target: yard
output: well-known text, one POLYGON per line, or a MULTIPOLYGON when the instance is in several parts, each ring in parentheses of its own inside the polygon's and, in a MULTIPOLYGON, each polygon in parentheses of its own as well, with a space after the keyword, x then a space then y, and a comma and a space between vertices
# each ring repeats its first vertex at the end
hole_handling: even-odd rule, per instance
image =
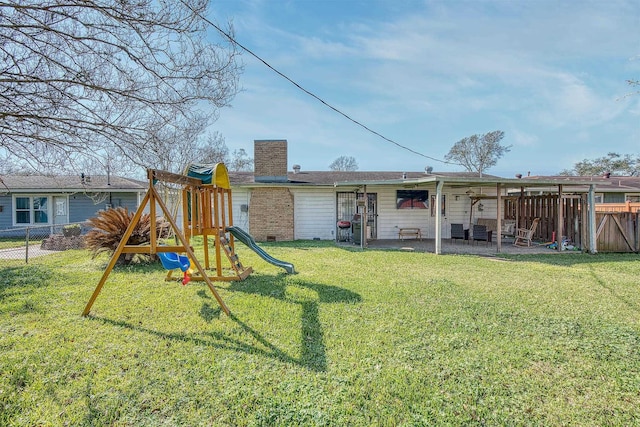
POLYGON ((243 263, 256 271, 244 282, 217 283, 222 297, 233 313, 225 317, 205 284, 193 282, 186 286, 163 280, 166 273, 159 264, 115 268, 87 318, 79 316, 106 266, 107 258, 91 259, 86 251, 66 251, 25 262, 3 261, 0 288, 0 425, 17 426, 48 425, 357 425, 631 425, 640 423, 640 264, 639 255, 506 255, 502 258, 343 248, 324 242, 301 242, 262 245, 273 257, 293 263, 299 274, 288 276, 238 243, 236 247, 243 263))

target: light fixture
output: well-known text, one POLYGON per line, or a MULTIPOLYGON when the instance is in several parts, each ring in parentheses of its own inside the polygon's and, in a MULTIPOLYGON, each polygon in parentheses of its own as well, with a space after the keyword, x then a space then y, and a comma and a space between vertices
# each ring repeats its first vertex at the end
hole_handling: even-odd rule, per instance
POLYGON ((482 212, 484 208, 483 204, 481 202, 478 206, 478 211, 482 212))

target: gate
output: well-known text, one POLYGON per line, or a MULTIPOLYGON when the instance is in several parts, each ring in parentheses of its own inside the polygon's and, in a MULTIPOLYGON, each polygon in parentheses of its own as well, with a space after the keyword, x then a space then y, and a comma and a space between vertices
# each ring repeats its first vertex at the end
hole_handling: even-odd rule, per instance
POLYGON ((624 212, 596 212, 596 239, 598 252, 637 252, 640 250, 639 241, 640 240, 638 222, 640 213, 624 212))

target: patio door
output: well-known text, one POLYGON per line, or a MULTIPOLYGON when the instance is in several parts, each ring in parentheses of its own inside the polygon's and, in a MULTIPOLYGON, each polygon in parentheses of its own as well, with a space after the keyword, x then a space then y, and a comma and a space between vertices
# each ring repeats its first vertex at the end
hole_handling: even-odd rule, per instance
MULTIPOLYGON (((337 195, 336 223, 340 221, 354 221, 363 213, 364 209, 360 202, 364 201, 364 193, 346 192, 338 192, 337 195)), ((367 222, 366 227, 367 239, 377 239, 377 193, 367 193, 366 211, 367 213, 367 222)))

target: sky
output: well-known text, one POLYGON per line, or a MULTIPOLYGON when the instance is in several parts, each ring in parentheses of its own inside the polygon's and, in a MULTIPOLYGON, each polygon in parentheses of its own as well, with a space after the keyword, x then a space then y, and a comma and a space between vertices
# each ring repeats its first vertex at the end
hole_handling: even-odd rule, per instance
POLYGON ((243 148, 253 157, 253 140, 287 139, 289 169, 295 164, 308 171, 328 170, 331 162, 341 156, 354 156, 361 171, 422 171, 430 165, 435 172, 465 171, 461 166, 446 163, 444 157, 456 142, 468 136, 499 130, 506 132, 502 144, 512 147, 487 173, 508 178, 518 174, 554 175, 584 159, 594 159, 612 153, 640 155, 640 92, 640 86, 631 87, 626 80, 640 80, 640 0, 560 1, 556 0, 480 1, 438 0, 212 0, 208 18, 217 23, 233 22, 236 40, 283 74, 336 109, 379 134, 372 133, 305 93, 248 53, 242 56, 245 69, 239 80, 242 90, 221 113, 211 130, 220 132, 231 151, 243 148))

